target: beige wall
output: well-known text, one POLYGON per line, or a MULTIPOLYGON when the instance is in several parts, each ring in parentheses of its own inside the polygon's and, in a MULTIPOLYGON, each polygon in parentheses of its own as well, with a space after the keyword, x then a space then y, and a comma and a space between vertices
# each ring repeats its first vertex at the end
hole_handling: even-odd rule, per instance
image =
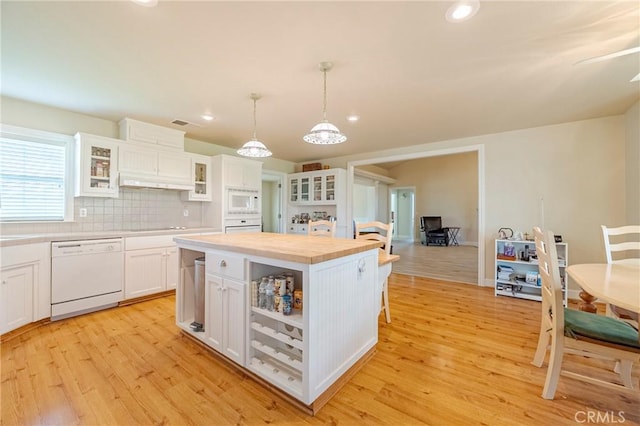
POLYGON ((420 216, 442 216, 443 226, 457 226, 461 228, 458 241, 477 245, 478 169, 476 152, 424 158, 404 162, 390 169, 388 175, 397 180, 392 187, 415 186, 415 239, 419 240, 420 216))
POLYGON ((626 132, 626 224, 640 224, 640 102, 638 102, 625 114, 626 132))
MULTIPOLYGON (((0 97, 0 123, 70 135, 80 132, 114 138, 119 138, 119 126, 117 122, 90 116, 8 97, 0 97)), ((219 154, 237 155, 235 149, 187 138, 185 138, 185 151, 213 156, 219 154)), ((295 163, 278 159, 268 158, 263 160, 263 169, 287 173, 292 173, 295 169, 295 163)))

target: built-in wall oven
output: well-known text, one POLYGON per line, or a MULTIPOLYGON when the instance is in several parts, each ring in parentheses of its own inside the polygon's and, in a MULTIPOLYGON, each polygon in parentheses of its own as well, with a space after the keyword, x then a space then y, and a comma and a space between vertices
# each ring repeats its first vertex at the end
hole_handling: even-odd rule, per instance
POLYGON ((124 277, 124 254, 122 237, 106 239, 52 242, 51 249, 52 260, 51 289, 52 320, 60 319, 117 305, 123 297, 124 277))
POLYGON ((248 218, 244 219, 225 219, 225 226, 224 230, 226 234, 233 233, 261 232, 261 218, 248 218))

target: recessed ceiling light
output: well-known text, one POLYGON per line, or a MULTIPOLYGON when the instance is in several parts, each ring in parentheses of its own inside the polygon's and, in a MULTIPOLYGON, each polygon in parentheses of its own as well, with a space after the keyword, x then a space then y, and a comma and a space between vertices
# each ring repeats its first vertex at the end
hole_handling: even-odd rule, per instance
POLYGON ((201 118, 207 121, 211 121, 215 118, 213 116, 206 114, 204 115, 202 115, 201 118))
POLYGON ((154 7, 158 4, 158 0, 131 0, 135 3, 142 6, 149 7, 154 7))
POLYGON ((359 116, 355 115, 351 115, 347 117, 347 120, 350 122, 357 122, 359 120, 359 116))
POLYGON ((457 2, 450 6, 446 13, 446 19, 450 22, 461 22, 469 19, 475 15, 478 11, 480 6, 479 0, 462 0, 457 2))

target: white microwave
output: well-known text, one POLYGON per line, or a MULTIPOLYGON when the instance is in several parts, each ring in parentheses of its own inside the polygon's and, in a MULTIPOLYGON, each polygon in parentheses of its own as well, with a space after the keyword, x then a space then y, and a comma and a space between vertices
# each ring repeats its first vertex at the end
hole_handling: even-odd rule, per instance
POLYGON ((258 190, 228 189, 227 192, 227 214, 259 214, 261 209, 259 194, 258 190))

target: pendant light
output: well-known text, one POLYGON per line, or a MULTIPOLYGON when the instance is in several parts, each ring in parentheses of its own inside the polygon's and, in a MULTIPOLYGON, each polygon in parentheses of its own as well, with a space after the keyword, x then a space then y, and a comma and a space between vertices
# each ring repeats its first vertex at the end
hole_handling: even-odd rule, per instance
POLYGON ((237 153, 243 156, 250 157, 268 157, 272 155, 272 152, 268 150, 264 144, 257 139, 256 134, 256 103, 261 97, 259 94, 253 93, 249 96, 253 101, 254 105, 253 112, 254 125, 253 130, 253 135, 252 139, 244 144, 241 148, 237 150, 237 153))
POLYGON ((326 116, 326 73, 332 68, 333 64, 330 62, 321 62, 319 65, 319 69, 323 72, 324 78, 324 92, 323 115, 323 121, 314 126, 309 133, 303 137, 305 142, 315 144, 338 144, 346 141, 347 137, 341 133, 337 127, 327 121, 326 116))

